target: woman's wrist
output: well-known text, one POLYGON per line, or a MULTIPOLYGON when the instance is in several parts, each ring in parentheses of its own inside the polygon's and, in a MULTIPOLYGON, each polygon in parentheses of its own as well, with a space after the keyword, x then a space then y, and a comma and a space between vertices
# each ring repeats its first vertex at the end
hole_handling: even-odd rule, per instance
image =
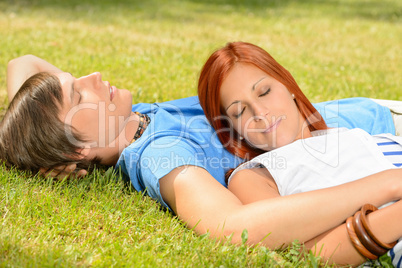
POLYGON ((364 181, 357 191, 357 193, 361 194, 366 197, 367 197, 363 204, 359 205, 361 206, 366 203, 370 203, 378 207, 379 207, 393 201, 402 199, 402 169, 389 169, 369 176, 367 181, 364 181))
MULTIPOLYGON (((388 202, 395 201, 402 199, 402 169, 390 169, 392 170, 387 170, 384 175, 385 177, 383 182, 379 182, 382 187, 385 188, 385 192, 388 194, 388 198, 389 198, 388 202)), ((379 191, 383 191, 381 190, 379 189, 379 191)))
POLYGON ((398 239, 402 237, 402 225, 400 224, 402 217, 402 201, 398 201, 393 204, 374 212, 367 215, 367 220, 371 228, 372 233, 380 240, 386 243, 391 243, 398 239))

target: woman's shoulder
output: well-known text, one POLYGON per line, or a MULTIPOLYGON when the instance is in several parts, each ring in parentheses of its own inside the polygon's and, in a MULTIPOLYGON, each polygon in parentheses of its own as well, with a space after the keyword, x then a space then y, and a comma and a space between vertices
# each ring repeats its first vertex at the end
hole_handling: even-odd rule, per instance
POLYGON ((251 161, 244 163, 234 170, 228 179, 228 185, 232 179, 236 177, 237 178, 245 178, 255 176, 267 176, 272 177, 268 170, 264 165, 259 163, 255 163, 251 161))
POLYGON ((262 166, 257 166, 253 168, 247 169, 243 169, 233 175, 228 182, 228 186, 231 183, 243 183, 245 179, 246 180, 249 181, 251 180, 255 182, 257 181, 261 181, 265 184, 267 184, 272 188, 276 189, 277 192, 278 190, 275 181, 269 171, 265 167, 261 165, 262 166))

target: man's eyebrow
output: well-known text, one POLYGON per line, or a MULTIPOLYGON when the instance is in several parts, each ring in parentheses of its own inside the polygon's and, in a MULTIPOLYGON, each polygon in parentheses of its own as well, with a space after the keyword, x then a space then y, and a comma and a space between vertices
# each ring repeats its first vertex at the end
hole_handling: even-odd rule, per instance
MULTIPOLYGON (((265 79, 267 77, 265 76, 264 76, 255 83, 253 85, 251 89, 253 91, 254 91, 258 83, 265 79)), ((233 106, 231 105, 241 102, 238 100, 236 100, 230 104, 225 110, 226 111, 231 107, 229 106, 233 106)))
MULTIPOLYGON (((72 104, 74 100, 74 80, 72 80, 72 82, 70 86, 70 98, 72 104)), ((72 78, 73 76, 72 74, 68 72, 68 74, 70 74, 72 78)))

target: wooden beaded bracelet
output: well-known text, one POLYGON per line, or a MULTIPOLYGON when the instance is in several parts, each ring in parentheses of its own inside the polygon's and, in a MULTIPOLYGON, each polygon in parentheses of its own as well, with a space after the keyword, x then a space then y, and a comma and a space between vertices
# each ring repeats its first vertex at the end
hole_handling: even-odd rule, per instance
POLYGON ((396 244, 398 242, 396 241, 392 243, 385 243, 378 239, 372 232, 366 216, 367 215, 379 209, 370 204, 367 204, 363 206, 361 210, 361 221, 364 228, 367 232, 370 237, 380 246, 388 250, 392 249, 396 244))
POLYGON ((346 226, 349 237, 351 240, 351 241, 358 252, 363 256, 369 259, 374 260, 378 259, 378 256, 375 255, 366 249, 360 241, 355 232, 352 221, 353 221, 353 217, 349 217, 346 221, 346 226))
POLYGON ((369 235, 366 231, 362 224, 361 219, 362 214, 361 211, 357 211, 353 218, 353 224, 354 230, 358 238, 365 248, 373 254, 377 256, 381 256, 385 254, 386 254, 387 250, 376 243, 369 235))
POLYGON ((356 212, 353 217, 349 217, 346 221, 346 226, 348 234, 354 246, 359 253, 363 256, 372 260, 374 260, 383 255, 390 249, 396 245, 397 241, 388 244, 381 241, 374 235, 368 223, 366 215, 374 211, 378 210, 376 207, 370 204, 365 204, 360 211, 356 212))

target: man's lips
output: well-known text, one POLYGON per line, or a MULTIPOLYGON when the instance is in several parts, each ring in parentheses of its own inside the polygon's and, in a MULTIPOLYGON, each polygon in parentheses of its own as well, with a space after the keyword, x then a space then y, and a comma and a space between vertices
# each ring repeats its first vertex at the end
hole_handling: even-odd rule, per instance
POLYGON ((116 91, 116 87, 115 86, 111 86, 109 82, 108 84, 110 97, 111 102, 114 97, 116 91))
POLYGON ((282 118, 280 118, 272 124, 265 130, 264 129, 264 133, 269 133, 276 129, 279 125, 282 120, 282 118))

